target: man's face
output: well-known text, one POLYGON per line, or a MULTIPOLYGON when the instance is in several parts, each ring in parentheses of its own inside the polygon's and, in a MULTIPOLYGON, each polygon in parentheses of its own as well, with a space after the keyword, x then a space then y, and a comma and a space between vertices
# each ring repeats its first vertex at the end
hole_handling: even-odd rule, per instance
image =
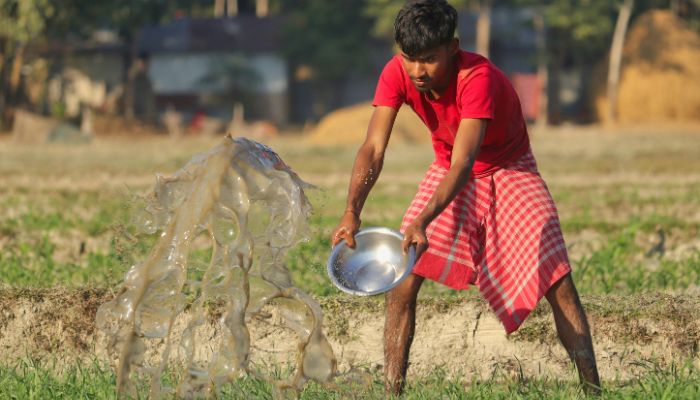
POLYGON ((400 52, 403 65, 416 89, 421 92, 426 93, 432 90, 438 92, 444 89, 450 82, 454 67, 453 61, 454 57, 458 50, 458 42, 455 40, 447 44, 438 46, 413 56, 409 56, 403 52, 400 52))

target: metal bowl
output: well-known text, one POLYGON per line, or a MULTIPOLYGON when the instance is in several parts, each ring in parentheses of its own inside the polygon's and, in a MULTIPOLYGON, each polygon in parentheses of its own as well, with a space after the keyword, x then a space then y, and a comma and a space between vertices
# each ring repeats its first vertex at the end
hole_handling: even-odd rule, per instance
POLYGON ((333 284, 346 293, 363 296, 370 296, 386 292, 397 285, 410 274, 415 262, 415 248, 411 245, 407 254, 403 253, 401 245, 403 238, 403 234, 388 228, 377 227, 360 230, 355 236, 356 248, 351 250, 344 241, 334 247, 327 264, 328 273, 333 284))

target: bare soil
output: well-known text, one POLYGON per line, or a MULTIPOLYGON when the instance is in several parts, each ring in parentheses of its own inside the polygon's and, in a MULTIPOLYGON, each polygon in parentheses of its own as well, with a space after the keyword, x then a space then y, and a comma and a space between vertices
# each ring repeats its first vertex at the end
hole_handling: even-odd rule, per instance
MULTIPOLYGON (((575 373, 556 337, 548 305, 543 302, 528 319, 521 329, 509 337, 484 303, 477 300, 424 299, 420 301, 416 334, 411 354, 410 375, 423 375, 439 367, 452 376, 487 378, 496 372, 533 377, 545 376, 563 379, 575 379, 575 373)), ((691 359, 700 367, 700 318, 696 312, 700 307, 700 295, 682 295, 649 294, 623 297, 587 297, 583 299, 593 329, 599 367, 603 380, 627 379, 655 366, 665 366, 691 359)), ((60 359, 65 366, 72 361, 97 359, 107 361, 104 335, 95 329, 94 318, 98 306, 114 296, 106 290, 88 289, 67 290, 55 288, 45 290, 4 288, 0 290, 0 358, 4 364, 30 355, 35 359, 60 359)), ((377 370, 382 368, 383 305, 381 299, 335 297, 323 299, 321 303, 326 315, 325 329, 334 349, 341 373, 355 367, 377 370)), ((265 317, 252 317, 249 322, 252 334, 253 362, 261 366, 284 363, 296 357, 296 341, 291 339, 292 332, 270 323, 277 319, 273 313, 265 317)), ((211 343, 214 349, 220 332, 216 325, 217 310, 211 310, 210 323, 199 332, 197 340, 211 343)), ((175 338, 183 327, 188 316, 186 312, 176 323, 175 338)), ((154 347, 149 353, 153 356, 158 353, 154 347)))

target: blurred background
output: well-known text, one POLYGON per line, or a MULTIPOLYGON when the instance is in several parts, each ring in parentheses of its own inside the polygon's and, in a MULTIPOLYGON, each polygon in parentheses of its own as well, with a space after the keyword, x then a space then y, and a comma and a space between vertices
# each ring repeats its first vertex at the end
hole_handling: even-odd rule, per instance
MULTIPOLYGON (((0 0, 0 132, 23 142, 88 141, 94 134, 133 133, 204 134, 230 132, 261 138, 284 132, 309 132, 320 141, 348 140, 344 131, 357 141, 363 136, 377 77, 393 52, 393 20, 404 0, 133 0, 114 2, 83 0, 0 0), (323 123, 327 114, 344 108, 330 121, 323 123)), ((511 78, 520 96, 527 120, 538 125, 609 123, 638 125, 648 123, 696 123, 700 121, 700 0, 500 0, 452 0, 459 13, 458 33, 462 48, 487 56, 511 78)), ((426 135, 415 119, 397 127, 410 141, 426 135)))

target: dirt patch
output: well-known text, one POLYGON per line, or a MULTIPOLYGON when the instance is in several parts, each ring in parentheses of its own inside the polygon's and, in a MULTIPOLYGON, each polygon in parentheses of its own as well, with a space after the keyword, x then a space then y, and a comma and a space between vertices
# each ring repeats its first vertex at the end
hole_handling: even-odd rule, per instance
POLYGON ((62 289, 38 290, 34 289, 0 289, 0 360, 7 361, 29 355, 36 358, 54 354, 59 359, 65 356, 79 357, 90 353, 94 346, 95 330, 94 317, 98 306, 113 296, 106 290, 90 289, 69 290, 62 289))
MULTIPOLYGON (((335 145, 359 144, 364 141, 371 115, 374 109, 371 103, 362 103, 353 106, 340 109, 333 112, 324 117, 308 136, 309 141, 314 144, 335 145)), ((392 131, 392 142, 412 143, 417 142, 430 142, 430 135, 424 124, 414 112, 407 107, 403 107, 399 112, 392 131)))
MULTIPOLYGON (((528 375, 575 379, 575 374, 562 347, 558 343, 548 305, 542 302, 517 333, 507 337, 501 326, 481 300, 461 299, 422 299, 418 310, 416 334, 412 351, 410 375, 425 375, 439 366, 452 375, 460 374, 466 377, 488 377, 496 370, 528 375)), ((696 312, 700 307, 700 295, 675 296, 659 294, 621 297, 600 296, 583 298, 593 330, 601 376, 607 380, 633 378, 651 359, 657 365, 666 366, 692 357, 699 366, 700 320, 696 312)), ((55 289, 40 290, 2 289, 0 293, 0 359, 4 364, 28 355, 35 359, 50 358, 65 360, 67 365, 72 360, 107 359, 104 349, 105 339, 94 327, 94 316, 98 306, 114 295, 106 290, 88 289, 73 290, 55 289)), ((380 299, 365 299, 334 297, 320 300, 326 316, 326 330, 339 362, 340 371, 346 371, 353 367, 382 368, 383 305, 380 299)), ((270 324, 276 317, 274 313, 261 317, 251 318, 249 323, 254 340, 253 360, 256 365, 265 366, 293 360, 296 351, 290 332, 270 324)), ((216 326, 216 310, 212 309, 208 326, 196 340, 213 343, 219 340, 220 331, 216 326)), ((184 327, 186 312, 181 321, 176 321, 176 332, 184 327)))
MULTIPOLYGON (((700 79, 700 36, 669 11, 657 10, 645 13, 637 18, 630 29, 623 52, 623 63, 619 92, 618 107, 619 123, 639 123, 669 121, 700 121, 700 92, 697 88, 697 83, 700 79)), ((604 119, 606 110, 605 87, 606 73, 598 73, 598 83, 595 98, 595 108, 599 117, 604 119)), ((601 71, 607 71, 607 64, 601 66, 601 71)))

